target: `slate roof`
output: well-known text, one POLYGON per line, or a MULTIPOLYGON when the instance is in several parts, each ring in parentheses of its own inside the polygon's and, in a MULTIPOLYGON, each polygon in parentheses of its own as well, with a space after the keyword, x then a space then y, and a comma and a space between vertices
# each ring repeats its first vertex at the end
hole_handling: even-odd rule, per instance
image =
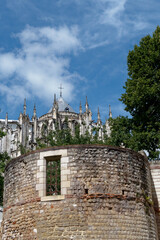
MULTIPOLYGON (((62 98, 64 97, 60 97, 57 101, 58 105, 58 109, 59 113, 61 111, 73 112, 74 114, 75 112, 71 106, 62 98)), ((48 113, 50 113, 52 110, 52 108, 51 108, 48 113)))

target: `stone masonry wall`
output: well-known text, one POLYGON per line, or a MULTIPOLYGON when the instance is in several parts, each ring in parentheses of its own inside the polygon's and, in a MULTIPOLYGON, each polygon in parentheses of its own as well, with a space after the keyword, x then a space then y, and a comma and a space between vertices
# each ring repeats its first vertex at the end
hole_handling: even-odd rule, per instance
POLYGON ((159 240, 160 238, 160 161, 152 161, 150 164, 151 173, 152 183, 152 190, 154 206, 155 211, 156 219, 158 230, 159 240))
POLYGON ((130 150, 108 146, 98 145, 80 145, 76 146, 55 147, 35 152, 12 160, 6 167, 5 180, 4 207, 4 213, 2 227, 2 240, 9 240, 13 239, 18 240, 67 240, 71 239, 92 240, 112 240, 136 240, 158 240, 157 235, 154 210, 151 201, 151 184, 149 166, 147 159, 141 155, 130 150), (60 196, 45 196, 45 185, 46 157, 61 155, 61 187, 62 191, 60 196))

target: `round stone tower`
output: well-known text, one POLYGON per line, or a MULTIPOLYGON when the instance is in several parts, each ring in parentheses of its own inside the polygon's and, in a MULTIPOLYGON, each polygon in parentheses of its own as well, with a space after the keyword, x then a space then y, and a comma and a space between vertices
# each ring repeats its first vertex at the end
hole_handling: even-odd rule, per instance
POLYGON ((5 171, 4 212, 2 227, 2 240, 10 239, 25 240, 67 240, 71 239, 78 240, 104 240, 118 240, 122 239, 127 240, 158 240, 157 234, 154 211, 152 206, 150 174, 148 160, 140 154, 128 149, 101 145, 78 145, 72 146, 54 147, 46 149, 38 150, 11 160, 8 164, 5 171))

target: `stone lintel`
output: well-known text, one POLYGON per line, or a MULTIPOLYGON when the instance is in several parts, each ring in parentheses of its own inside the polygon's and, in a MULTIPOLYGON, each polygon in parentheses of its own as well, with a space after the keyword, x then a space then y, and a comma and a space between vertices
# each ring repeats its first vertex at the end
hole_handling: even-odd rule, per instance
POLYGON ((54 196, 47 196, 41 197, 41 201, 53 201, 64 200, 65 198, 65 196, 63 195, 56 195, 54 196))

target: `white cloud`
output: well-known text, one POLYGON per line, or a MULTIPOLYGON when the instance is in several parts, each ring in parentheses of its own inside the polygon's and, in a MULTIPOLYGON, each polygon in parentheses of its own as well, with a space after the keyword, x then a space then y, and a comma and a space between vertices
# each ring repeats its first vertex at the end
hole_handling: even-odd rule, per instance
MULTIPOLYGON (((146 29, 150 27, 149 22, 148 16, 144 7, 144 2, 138 1, 139 2, 124 0, 90 0, 86 2, 88 3, 82 1, 80 2, 77 0, 76 3, 80 5, 77 6, 86 10, 87 10, 84 14, 83 19, 85 19, 81 25, 84 33, 86 47, 90 48, 90 44, 96 47, 99 47, 99 43, 106 41, 110 43, 116 40, 120 40, 124 38, 130 39, 132 38, 141 31, 146 29), (86 8, 89 4, 90 8, 86 8)), ((71 0, 67 0, 71 3, 76 1, 71 0)))
POLYGON ((150 25, 149 23, 144 21, 144 20, 139 17, 137 21, 132 21, 132 24, 135 30, 135 31, 139 31, 147 28, 151 26, 150 25))
POLYGON ((103 4, 108 4, 106 5, 106 9, 104 9, 104 11, 100 19, 100 22, 106 24, 110 24, 118 28, 119 27, 122 25, 121 16, 123 13, 125 9, 125 2, 126 4, 127 0, 101 0, 103 4))
POLYGON ((14 74, 18 68, 20 68, 23 63, 23 60, 19 58, 15 57, 16 56, 12 53, 8 53, 4 54, 0 54, 0 71, 3 77, 7 77, 11 75, 12 74, 14 74))
POLYGON ((70 65, 70 58, 71 54, 75 54, 81 47, 81 44, 78 38, 78 30, 76 27, 68 28, 65 26, 57 29, 49 27, 35 28, 29 26, 17 35, 21 43, 22 47, 14 52, 4 53, 0 53, 0 82, 1 94, 6 94, 8 101, 13 101, 27 97, 35 96, 46 101, 50 100, 53 96, 53 94, 59 92, 58 87, 61 83, 64 88, 64 95, 68 100, 72 100, 75 81, 75 79, 82 79, 78 74, 70 73, 69 69, 70 65))
POLYGON ((117 31, 117 37, 119 38, 123 37, 127 35, 129 37, 137 32, 148 28, 150 24, 149 24, 148 20, 149 22, 148 16, 145 11, 144 4, 150 3, 147 0, 145 3, 140 1, 136 2, 131 2, 127 0, 99 0, 99 8, 103 12, 99 13, 99 24, 101 24, 107 26, 113 26, 117 31))
POLYGON ((107 40, 105 41, 104 41, 90 45, 88 48, 88 49, 92 49, 104 46, 104 45, 108 45, 109 43, 109 41, 107 40))
POLYGON ((24 51, 28 54, 48 55, 48 53, 53 54, 62 54, 69 53, 69 52, 77 50, 78 47, 80 47, 80 43, 77 36, 78 35, 78 31, 77 27, 68 28, 66 27, 62 27, 58 29, 50 28, 52 27, 35 28, 31 27, 27 27, 24 31, 19 34, 18 35, 22 44, 23 47, 24 45, 24 51))
POLYGON ((23 86, 17 85, 15 85, 11 87, 9 87, 3 84, 0 84, 1 94, 6 97, 6 100, 11 103, 15 105, 18 104, 19 104, 19 99, 24 99, 24 95, 27 98, 31 97, 30 96, 29 92, 25 90, 23 86))

